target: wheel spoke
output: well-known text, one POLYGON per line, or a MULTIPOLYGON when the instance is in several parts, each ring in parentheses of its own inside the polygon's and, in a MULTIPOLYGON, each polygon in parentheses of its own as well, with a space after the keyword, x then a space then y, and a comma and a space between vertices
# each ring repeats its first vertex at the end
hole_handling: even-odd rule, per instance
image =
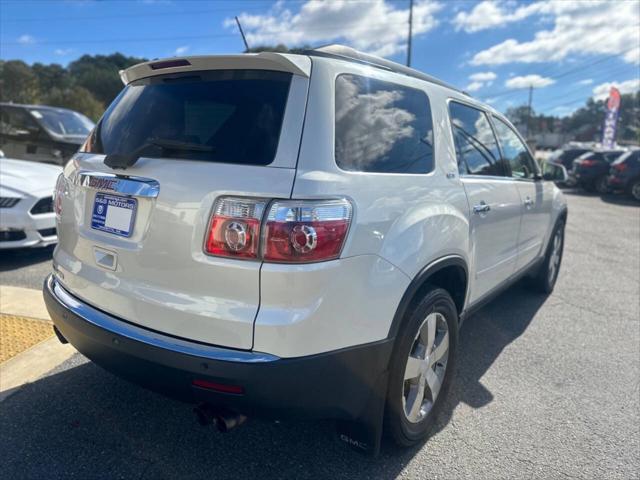
POLYGON ((426 374, 426 382, 428 386, 431 393, 431 398, 434 403, 441 387, 441 381, 439 377, 434 370, 430 368, 426 374))
POLYGON ((415 421, 419 418, 421 408, 424 400, 425 388, 425 379, 421 375, 419 383, 413 386, 412 386, 409 394, 406 401, 408 409, 407 415, 410 420, 415 421))
POLYGON ((406 380, 413 379, 419 376, 420 372, 420 367, 422 360, 415 357, 409 356, 407 362, 405 370, 404 379, 406 380))
POLYGON ((435 336, 437 320, 437 313, 432 313, 427 317, 426 322, 426 326, 423 327, 420 333, 420 337, 422 341, 426 348, 425 355, 429 355, 433 347, 435 336))
POLYGON ((449 333, 445 332, 440 342, 435 348, 429 357, 429 367, 431 367, 437 362, 443 358, 447 353, 449 346, 449 333))

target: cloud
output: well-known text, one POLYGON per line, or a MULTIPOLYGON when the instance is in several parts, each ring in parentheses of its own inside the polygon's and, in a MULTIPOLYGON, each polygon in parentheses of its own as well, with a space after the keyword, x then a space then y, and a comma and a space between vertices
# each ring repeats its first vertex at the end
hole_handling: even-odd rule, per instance
POLYGON ((518 76, 510 78, 504 83, 507 88, 515 89, 528 88, 531 86, 535 88, 542 88, 555 83, 555 80, 535 74, 530 74, 532 75, 518 76))
POLYGON ((484 85, 484 83, 480 82, 471 82, 470 85, 469 83, 465 89, 465 90, 469 92, 473 92, 478 90, 482 88, 484 85))
POLYGON ((18 43, 25 45, 34 44, 36 40, 32 35, 24 34, 17 39, 18 43))
POLYGON ((469 75, 469 79, 473 81, 484 82, 489 82, 494 80, 498 77, 497 76, 494 72, 479 72, 469 75))
POLYGON ((468 79, 472 82, 467 85, 466 90, 470 92, 479 90, 484 87, 492 85, 497 76, 494 72, 477 72, 470 75, 468 79))
POLYGON ((593 84, 594 80, 592 79, 585 79, 578 81, 577 84, 582 85, 588 85, 593 84))
POLYGON ((593 92, 593 98, 596 100, 603 100, 608 98, 611 87, 615 87, 618 88, 621 94, 633 93, 640 90, 640 78, 636 78, 625 81, 619 82, 610 82, 604 83, 594 87, 593 92))
POLYGON ((174 52, 175 55, 178 56, 183 55, 186 53, 187 53, 190 48, 191 47, 187 45, 185 46, 181 46, 176 48, 174 52))
MULTIPOLYGON (((239 18, 250 46, 273 44, 284 44, 288 46, 298 46, 306 44, 314 44, 342 39, 354 47, 377 55, 388 56, 406 50, 408 8, 397 8, 398 4, 385 0, 374 0, 367 2, 358 2, 346 0, 335 0, 324 2, 309 0, 304 3, 298 12, 294 13, 279 2, 266 14, 258 15, 242 13, 239 18)), ((436 15, 444 6, 434 0, 422 0, 415 3, 413 13, 413 34, 417 36, 429 32, 439 24, 436 15)), ((234 18, 226 18, 223 25, 229 29, 237 28, 234 18)))
MULTIPOLYGON (((625 61, 629 63, 640 63, 640 48, 636 48, 638 44, 638 16, 640 12, 640 3, 634 1, 618 2, 611 2, 604 0, 578 0, 574 1, 547 0, 537 2, 513 11, 510 18, 521 17, 523 13, 516 15, 517 11, 526 7, 527 16, 535 14, 553 20, 553 29, 537 31, 531 41, 521 41, 511 38, 475 54, 471 61, 472 65, 497 65, 515 62, 529 63, 538 62, 553 62, 562 60, 571 54, 622 54, 625 61)), ((503 10, 511 3, 495 6, 503 10)), ((467 14, 472 15, 476 7, 467 14)))
POLYGON ((72 48, 62 49, 59 48, 54 50, 54 55, 59 56, 65 56, 69 55, 74 51, 72 48))
POLYGON ((476 5, 471 11, 467 12, 462 11, 457 14, 452 21, 457 31, 462 30, 468 33, 472 33, 486 29, 506 26, 506 24, 519 21, 535 13, 540 9, 539 4, 533 4, 519 7, 511 11, 508 10, 508 5, 502 2, 491 0, 484 0, 476 5))

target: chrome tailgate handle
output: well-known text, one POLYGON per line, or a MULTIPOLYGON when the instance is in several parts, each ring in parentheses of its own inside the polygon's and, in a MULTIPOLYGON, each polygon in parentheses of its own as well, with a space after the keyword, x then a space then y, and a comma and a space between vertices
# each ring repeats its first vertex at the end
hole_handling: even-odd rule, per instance
POLYGON ((96 190, 104 191, 108 191, 121 194, 149 198, 155 198, 159 195, 160 184, 155 180, 147 178, 131 176, 119 176, 114 174, 99 172, 90 172, 84 171, 78 173, 77 180, 77 184, 84 187, 96 190))

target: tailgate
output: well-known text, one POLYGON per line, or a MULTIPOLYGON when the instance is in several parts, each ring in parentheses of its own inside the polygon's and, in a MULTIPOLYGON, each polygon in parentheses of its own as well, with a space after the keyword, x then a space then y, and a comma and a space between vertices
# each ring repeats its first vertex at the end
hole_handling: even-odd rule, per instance
MULTIPOLYGON (((194 97, 197 87, 182 88, 182 80, 173 78, 168 84, 171 89, 160 89, 162 102, 158 103, 158 92, 126 90, 107 111, 84 148, 91 152, 77 154, 65 169, 66 193, 62 198, 62 213, 59 223, 59 243, 54 256, 59 279, 70 292, 91 305, 126 321, 178 337, 210 344, 250 350, 253 344, 253 323, 259 307, 259 280, 260 262, 210 256, 204 253, 204 243, 214 202, 221 195, 289 198, 293 184, 308 81, 294 75, 286 98, 286 108, 280 120, 264 108, 253 83, 250 92, 235 93, 223 85, 223 102, 210 95, 218 84, 209 84, 205 103, 194 97), (166 132, 177 129, 182 137, 173 136, 169 146, 138 157, 132 166, 123 170, 113 170, 105 165, 105 158, 113 153, 128 154, 148 141, 149 130, 166 132), (258 141, 263 131, 271 132, 280 132, 268 162, 260 160, 264 149, 258 141), (252 125, 255 108, 260 110, 255 122, 273 122, 267 127, 252 125), (136 102, 143 102, 144 114, 136 116, 136 102), (186 152, 195 143, 208 147, 186 152), (256 164, 250 164, 245 157, 255 154, 256 164), (245 101, 247 95, 257 95, 251 102, 245 101), (173 148, 178 140, 187 147, 173 148), (130 137, 136 135, 144 138, 134 142, 130 137), (188 98, 176 98, 175 91, 188 98)), ((213 81, 228 82, 240 77, 218 73, 213 81)))

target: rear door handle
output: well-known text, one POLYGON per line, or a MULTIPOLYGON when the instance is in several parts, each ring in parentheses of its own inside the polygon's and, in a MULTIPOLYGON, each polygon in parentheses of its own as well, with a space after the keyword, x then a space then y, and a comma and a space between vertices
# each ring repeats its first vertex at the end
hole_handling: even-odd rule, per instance
POLYGON ((524 203, 524 204, 527 209, 529 209, 534 205, 534 201, 530 198, 532 197, 526 197, 524 203))
POLYGON ((474 206, 473 209, 474 214, 480 214, 489 212, 491 210, 490 205, 487 204, 483 201, 481 201, 480 204, 474 206))

